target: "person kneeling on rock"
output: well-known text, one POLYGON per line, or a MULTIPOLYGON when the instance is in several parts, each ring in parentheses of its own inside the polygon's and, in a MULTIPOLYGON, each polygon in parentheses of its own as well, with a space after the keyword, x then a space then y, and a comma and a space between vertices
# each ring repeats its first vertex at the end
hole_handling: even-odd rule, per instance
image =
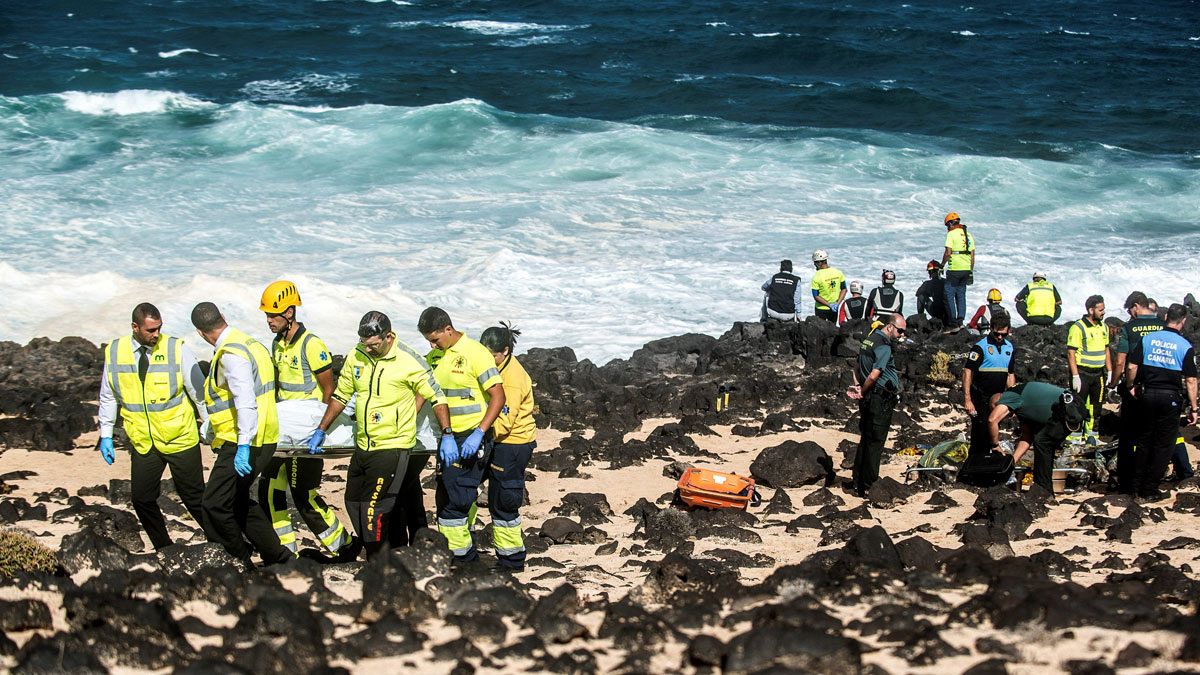
POLYGON ((1077 397, 1070 391, 1045 382, 1030 382, 1016 386, 997 396, 989 419, 989 423, 993 452, 1000 452, 1000 422, 1015 413, 1020 423, 1020 435, 1013 454, 1013 464, 1019 461, 1032 445, 1034 452, 1034 482, 1049 492, 1053 491, 1052 479, 1055 455, 1071 432, 1081 430, 1084 419, 1084 411, 1077 397))

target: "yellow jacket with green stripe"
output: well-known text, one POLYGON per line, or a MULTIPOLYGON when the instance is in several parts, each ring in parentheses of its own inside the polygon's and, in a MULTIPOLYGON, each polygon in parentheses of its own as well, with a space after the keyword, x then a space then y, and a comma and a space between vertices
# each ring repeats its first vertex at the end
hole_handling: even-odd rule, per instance
POLYGON ((470 431, 478 427, 483 418, 487 403, 486 390, 503 382, 491 351, 475 340, 463 334, 454 345, 446 349, 433 372, 448 402, 452 432, 459 433, 470 431))
POLYGON ((510 355, 499 367, 505 394, 505 405, 493 425, 495 442, 513 444, 522 444, 534 442, 536 435, 536 426, 534 418, 535 403, 531 378, 516 358, 510 355))
POLYGON ((410 449, 415 445, 417 413, 416 398, 418 394, 435 405, 446 403, 446 399, 432 373, 418 354, 393 336, 394 342, 388 353, 377 359, 371 358, 360 345, 345 360, 332 398, 346 405, 357 394, 355 444, 362 450, 410 449))

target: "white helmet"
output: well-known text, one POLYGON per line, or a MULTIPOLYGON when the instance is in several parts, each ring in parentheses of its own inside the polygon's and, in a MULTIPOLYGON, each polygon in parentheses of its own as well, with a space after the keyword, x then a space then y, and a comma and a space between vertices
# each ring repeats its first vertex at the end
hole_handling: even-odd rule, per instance
POLYGON ((862 293, 863 289, 863 285, 860 281, 854 280, 849 283, 849 290, 851 293, 858 294, 862 293))
POLYGON ((812 253, 812 262, 826 262, 828 259, 828 255, 825 249, 818 249, 812 253))

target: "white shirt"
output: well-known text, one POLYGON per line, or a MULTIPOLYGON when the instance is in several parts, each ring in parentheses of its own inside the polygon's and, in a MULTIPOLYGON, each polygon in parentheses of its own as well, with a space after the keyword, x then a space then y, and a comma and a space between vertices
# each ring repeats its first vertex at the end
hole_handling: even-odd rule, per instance
MULTIPOLYGON (((240 352, 228 351, 222 354, 216 380, 216 386, 226 388, 232 393, 236 414, 237 436, 238 445, 249 445, 257 432, 258 423, 257 402, 254 385, 253 370, 250 362, 240 352)), ((214 347, 219 350, 226 341, 229 329, 227 326, 219 335, 214 347)))
MULTIPOLYGON (((185 341, 181 350, 181 370, 184 375, 183 383, 187 396, 195 403, 200 415, 201 423, 207 421, 207 413, 202 396, 204 375, 193 352, 185 341)), ((101 438, 111 438, 118 411, 119 402, 115 398, 109 383, 107 360, 104 366, 99 397, 99 421, 101 438)), ((136 346, 133 354, 136 363, 140 358, 141 351, 152 352, 152 348, 141 345, 135 338, 132 343, 136 346)))

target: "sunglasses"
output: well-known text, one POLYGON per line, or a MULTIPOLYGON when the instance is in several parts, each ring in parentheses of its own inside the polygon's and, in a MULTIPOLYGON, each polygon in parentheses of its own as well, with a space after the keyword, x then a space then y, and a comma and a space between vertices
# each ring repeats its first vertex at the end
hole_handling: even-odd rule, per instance
POLYGON ((905 329, 898 328, 894 329, 898 335, 905 335, 906 333, 906 329, 905 329))

